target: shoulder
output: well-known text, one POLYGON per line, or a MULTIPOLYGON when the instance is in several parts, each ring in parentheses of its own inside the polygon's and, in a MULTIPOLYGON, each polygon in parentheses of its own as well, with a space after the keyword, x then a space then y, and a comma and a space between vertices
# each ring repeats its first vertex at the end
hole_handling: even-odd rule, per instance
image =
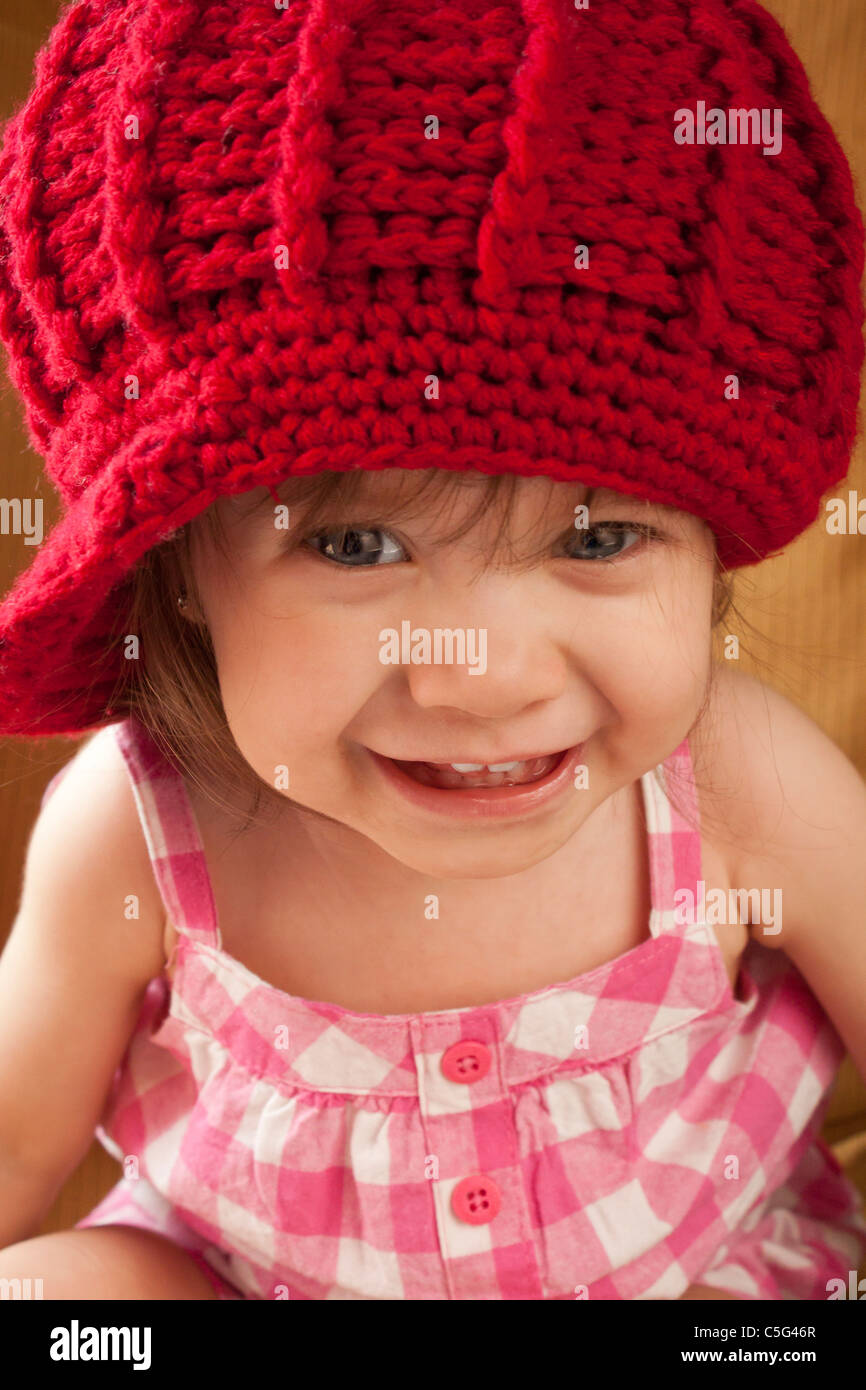
POLYGON ((37 826, 63 823, 66 841, 82 839, 96 826, 113 833, 113 837, 129 841, 130 849, 135 839, 134 830, 138 826, 138 839, 142 837, 130 781, 116 735, 116 724, 101 728, 81 742, 69 760, 60 771, 56 784, 43 799, 37 826))
POLYGON ((127 769, 116 739, 115 725, 99 730, 78 747, 50 794, 44 799, 29 838, 25 862, 22 900, 28 909, 41 899, 62 897, 72 911, 76 905, 98 930, 98 920, 136 920, 140 929, 135 935, 142 968, 154 965, 153 974, 160 970, 164 959, 161 946, 164 911, 153 872, 127 769), (126 919, 124 910, 132 894, 137 900, 138 918, 126 919))
POLYGON ((807 924, 827 909, 844 887, 854 862, 866 862, 866 783, 853 763, 815 721, 786 696, 752 676, 732 668, 718 666, 705 720, 691 739, 702 817, 718 829, 732 888, 779 888, 785 905, 786 929, 781 938, 761 935, 763 945, 783 945, 800 920, 807 924))

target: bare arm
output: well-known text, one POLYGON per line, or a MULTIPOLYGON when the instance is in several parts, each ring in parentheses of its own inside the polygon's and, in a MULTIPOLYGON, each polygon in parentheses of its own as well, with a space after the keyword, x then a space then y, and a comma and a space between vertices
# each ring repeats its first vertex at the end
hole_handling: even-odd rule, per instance
POLYGON ((87 1152, 116 1068, 132 1032, 147 983, 163 967, 161 904, 143 840, 129 783, 114 741, 102 735, 85 744, 39 814, 28 847, 18 915, 0 959, 0 1168, 6 1180, 0 1186, 0 1248, 35 1232, 62 1183, 87 1152))
POLYGON ((756 829, 753 853, 740 869, 743 882, 778 889, 782 908, 782 930, 765 932, 761 923, 752 927, 752 935, 765 946, 782 949, 795 964, 834 1023, 866 1085, 866 784, 855 766, 814 721, 779 693, 762 686, 759 693, 752 689, 742 703, 739 723, 744 765, 749 768, 748 804, 742 808, 756 829))

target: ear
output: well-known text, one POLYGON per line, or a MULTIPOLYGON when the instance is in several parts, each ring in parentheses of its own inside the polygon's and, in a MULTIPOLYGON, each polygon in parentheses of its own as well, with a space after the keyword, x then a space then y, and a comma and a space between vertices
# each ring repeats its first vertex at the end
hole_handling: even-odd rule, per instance
POLYGON ((178 614, 194 626, 207 625, 198 599, 195 594, 195 583, 188 554, 181 555, 178 543, 183 528, 178 528, 163 535, 162 542, 169 542, 160 556, 160 578, 178 614))

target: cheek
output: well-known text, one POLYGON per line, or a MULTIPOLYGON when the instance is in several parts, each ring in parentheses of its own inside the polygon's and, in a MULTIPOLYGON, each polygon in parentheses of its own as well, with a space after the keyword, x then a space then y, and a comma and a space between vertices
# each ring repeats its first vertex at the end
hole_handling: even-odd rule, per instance
POLYGON ((711 621, 712 583, 706 584, 702 574, 693 574, 690 579, 678 578, 611 607, 604 604, 594 616, 591 632, 585 630, 582 649, 591 665, 591 677, 611 706, 646 723, 681 718, 702 701, 711 664, 711 621))
POLYGON ((652 606, 653 622, 647 629, 641 646, 643 667, 640 685, 640 695, 647 709, 663 714, 665 710, 680 717, 690 714, 700 706, 710 674, 712 655, 711 609, 712 605, 712 583, 705 583, 703 574, 695 574, 675 587, 662 604, 652 606))
POLYGON ((307 608, 302 614, 276 619, 257 612, 252 604, 246 611, 244 621, 219 630, 214 639, 222 701, 233 736, 244 755, 261 774, 260 763, 270 768, 275 760, 289 761, 292 751, 332 744, 381 680, 383 668, 378 661, 377 623, 358 620, 352 612, 307 608))

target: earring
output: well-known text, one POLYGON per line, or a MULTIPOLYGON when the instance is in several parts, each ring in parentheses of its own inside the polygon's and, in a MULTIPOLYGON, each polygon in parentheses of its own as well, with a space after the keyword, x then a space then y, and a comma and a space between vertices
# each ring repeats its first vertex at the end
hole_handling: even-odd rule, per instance
POLYGON ((185 589, 181 589, 177 596, 177 604, 180 609, 185 609, 188 604, 188 597, 185 589))

